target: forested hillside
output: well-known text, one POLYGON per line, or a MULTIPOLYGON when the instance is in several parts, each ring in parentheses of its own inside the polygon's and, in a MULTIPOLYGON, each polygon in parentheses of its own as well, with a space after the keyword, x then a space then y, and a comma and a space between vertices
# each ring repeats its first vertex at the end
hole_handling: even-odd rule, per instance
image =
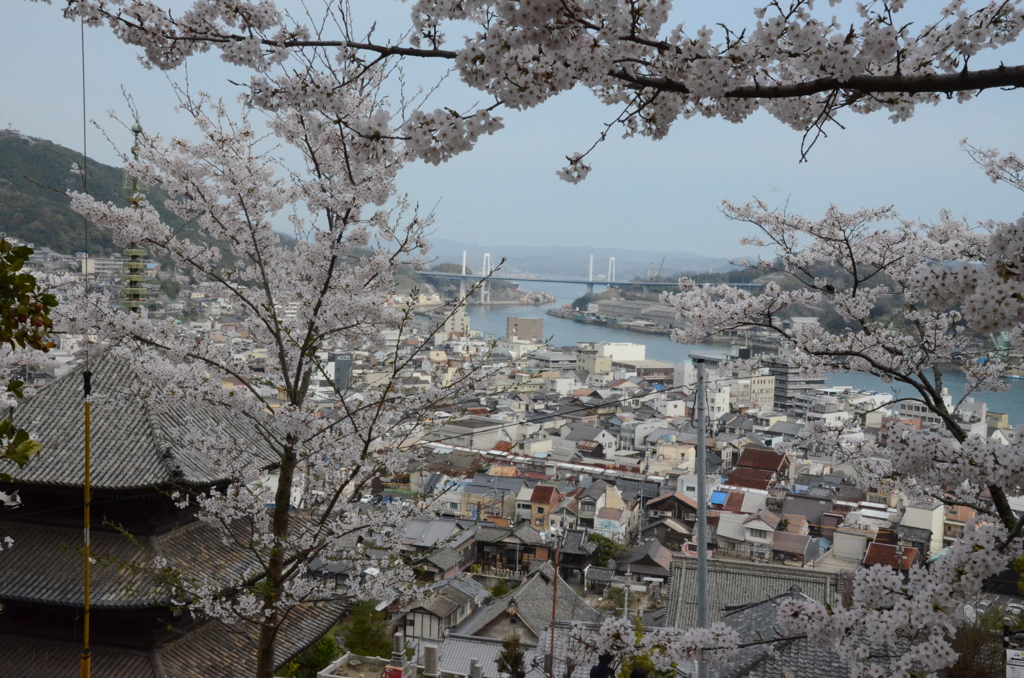
MULTIPOLYGON (((81 164, 81 153, 60 146, 45 140, 26 137, 15 131, 3 130, 0 134, 0 229, 13 237, 63 253, 74 253, 85 249, 83 218, 72 211, 65 193, 68 189, 81 189, 81 177, 71 171, 75 163, 81 164)), ((89 161, 88 168, 89 192, 104 200, 124 201, 121 169, 89 161)), ((95 255, 118 249, 108 235, 92 228, 90 232, 91 250, 95 255)))

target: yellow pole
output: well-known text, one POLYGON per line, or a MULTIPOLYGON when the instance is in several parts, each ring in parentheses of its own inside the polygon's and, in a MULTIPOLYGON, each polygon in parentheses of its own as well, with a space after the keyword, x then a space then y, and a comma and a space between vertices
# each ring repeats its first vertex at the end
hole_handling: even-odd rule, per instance
POLYGON ((81 657, 80 678, 90 678, 91 674, 90 625, 90 595, 91 573, 90 530, 91 474, 91 404, 89 400, 90 382, 91 374, 87 371, 85 375, 85 389, 86 393, 85 410, 84 457, 84 607, 83 646, 81 657))

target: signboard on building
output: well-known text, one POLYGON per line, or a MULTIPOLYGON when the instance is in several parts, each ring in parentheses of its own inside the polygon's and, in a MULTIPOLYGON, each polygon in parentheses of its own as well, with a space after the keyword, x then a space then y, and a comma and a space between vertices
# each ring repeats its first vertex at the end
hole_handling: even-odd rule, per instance
POLYGON ((330 361, 333 365, 334 386, 338 391, 343 392, 348 389, 350 384, 353 361, 353 355, 349 353, 330 354, 330 361))
POLYGON ((1018 649, 1006 649, 1006 678, 1024 678, 1024 650, 1018 649))

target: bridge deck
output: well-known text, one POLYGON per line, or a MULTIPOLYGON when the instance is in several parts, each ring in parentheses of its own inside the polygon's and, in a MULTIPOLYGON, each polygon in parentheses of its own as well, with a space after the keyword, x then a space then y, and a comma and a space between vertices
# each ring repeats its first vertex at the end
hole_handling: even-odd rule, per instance
MULTIPOLYGON (((678 288, 678 282, 648 281, 618 281, 548 278, 543 278, 524 276, 496 276, 489 279, 496 281, 519 282, 536 282, 560 284, 604 285, 609 286, 637 286, 667 288, 678 288)), ((421 276, 458 280, 462 279, 476 281, 480 281, 480 276, 475 275, 432 271, 417 271, 421 276)), ((734 283, 728 285, 741 289, 760 290, 764 285, 752 283, 734 283)))

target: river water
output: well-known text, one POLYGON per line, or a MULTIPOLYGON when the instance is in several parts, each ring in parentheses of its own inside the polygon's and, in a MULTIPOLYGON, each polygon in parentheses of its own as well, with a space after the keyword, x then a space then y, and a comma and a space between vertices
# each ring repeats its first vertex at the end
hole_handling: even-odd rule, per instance
MULTIPOLYGON (((686 359, 690 353, 715 354, 728 353, 732 347, 722 344, 684 345, 675 343, 665 335, 655 335, 580 323, 547 315, 546 310, 568 304, 583 293, 582 285, 537 284, 524 283, 520 286, 531 291, 544 291, 556 295, 558 301, 544 305, 468 306, 471 329, 502 338, 506 331, 506 321, 509 316, 543 318, 545 335, 553 346, 570 346, 582 341, 595 342, 628 342, 646 344, 646 358, 676 362, 686 359)), ((1024 424, 1024 380, 1008 380, 1011 389, 1000 392, 986 392, 975 394, 975 400, 987 402, 990 410, 1009 414, 1011 424, 1024 424)), ((830 375, 827 381, 829 386, 849 386, 870 391, 900 393, 900 385, 887 384, 872 376, 860 373, 841 373, 830 375)), ((960 372, 950 371, 944 375, 943 380, 955 402, 963 395, 967 382, 960 372)), ((909 388, 903 386, 902 395, 911 395, 909 388)))

